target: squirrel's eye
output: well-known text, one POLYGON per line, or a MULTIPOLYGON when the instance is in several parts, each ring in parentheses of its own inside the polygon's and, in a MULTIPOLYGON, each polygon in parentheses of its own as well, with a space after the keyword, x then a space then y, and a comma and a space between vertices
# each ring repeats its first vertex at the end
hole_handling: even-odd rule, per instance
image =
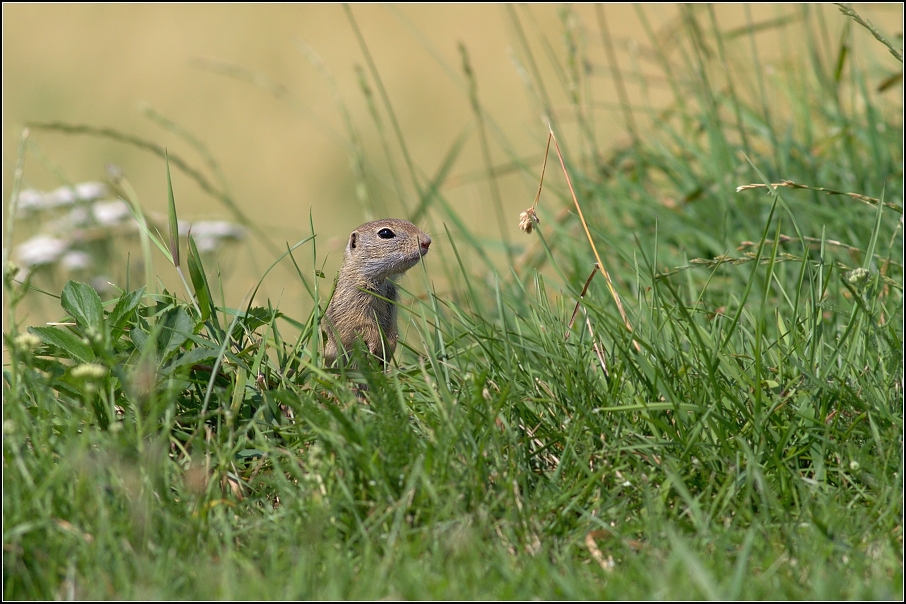
POLYGON ((395 233, 391 229, 387 228, 384 228, 378 231, 378 236, 383 239, 389 239, 395 237, 395 233))

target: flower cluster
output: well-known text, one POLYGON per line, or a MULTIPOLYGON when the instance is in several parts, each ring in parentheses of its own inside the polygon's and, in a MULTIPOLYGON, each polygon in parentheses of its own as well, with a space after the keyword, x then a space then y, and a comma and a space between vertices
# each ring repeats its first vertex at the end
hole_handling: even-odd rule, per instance
MULTIPOLYGON (((16 218, 28 222, 37 223, 36 233, 15 248, 15 259, 21 269, 16 278, 23 281, 30 272, 42 267, 59 267, 71 273, 96 271, 97 265, 111 256, 109 246, 116 236, 136 237, 139 227, 132 210, 124 200, 113 198, 105 184, 97 182, 85 182, 48 191, 29 189, 20 191, 16 208, 16 218)), ((242 240, 245 234, 244 227, 225 221, 203 221, 189 222, 179 221, 179 236, 192 235, 200 252, 211 253, 220 248, 224 242, 242 240)), ((166 226, 166 218, 150 215, 148 220, 166 226)))
POLYGON ((33 189, 27 189, 20 192, 17 209, 20 216, 45 210, 58 208, 72 205, 79 201, 93 201, 108 195, 107 187, 103 183, 93 182, 86 182, 71 186, 65 186, 49 192, 44 192, 33 189))

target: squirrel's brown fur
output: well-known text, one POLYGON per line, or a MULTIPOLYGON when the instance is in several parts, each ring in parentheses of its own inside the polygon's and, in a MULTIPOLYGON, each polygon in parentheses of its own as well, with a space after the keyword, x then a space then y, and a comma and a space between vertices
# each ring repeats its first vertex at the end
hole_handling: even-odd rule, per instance
POLYGON ((397 343, 396 310, 397 292, 395 280, 412 267, 426 254, 431 243, 430 237, 408 221, 396 219, 383 219, 361 225, 350 234, 335 290, 327 309, 322 326, 327 338, 324 354, 327 366, 332 366, 339 360, 343 361, 357 339, 362 340, 370 352, 387 364, 391 359, 397 343))

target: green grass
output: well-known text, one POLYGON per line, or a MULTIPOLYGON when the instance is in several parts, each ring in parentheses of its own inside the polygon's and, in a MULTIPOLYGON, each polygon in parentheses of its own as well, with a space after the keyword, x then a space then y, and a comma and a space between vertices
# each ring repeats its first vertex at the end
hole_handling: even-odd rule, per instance
MULTIPOLYGON (((452 228, 433 230, 451 294, 435 296, 425 271, 411 270, 396 367, 384 374, 365 357, 356 375, 325 371, 319 361, 317 269, 282 258, 312 293, 312 315, 293 318, 270 306, 226 307, 192 242, 182 264, 160 235, 146 233, 172 263, 187 265, 196 302, 149 284, 101 299, 90 286, 71 281, 61 291, 64 326, 23 327, 16 310, 32 293, 4 267, 6 365, 3 372, 3 595, 7 598, 538 598, 903 599, 903 437, 902 106, 875 91, 881 72, 853 59, 854 40, 872 34, 843 15, 800 12, 793 28, 806 51, 771 82, 724 76, 729 47, 749 49, 752 32, 736 37, 721 32, 708 6, 685 9, 672 55, 654 35, 648 42, 677 96, 652 129, 621 149, 591 147, 591 126, 569 141, 550 114, 586 222, 633 327, 628 331, 601 276, 593 277, 570 329, 570 318, 595 259, 553 156, 538 209, 542 222, 531 236, 513 233, 504 266, 443 197, 444 169, 431 180, 416 172, 407 153, 388 194, 414 187, 420 214, 452 228), (822 18, 845 20, 843 41, 822 39, 822 18), (765 187, 785 179, 811 188, 765 187)), ((562 68, 564 90, 582 90, 586 48, 564 16, 564 32, 574 55, 562 68)), ((497 132, 474 87, 463 98, 473 104, 489 172, 489 134, 497 132)), ((520 163, 543 150, 544 132, 536 148, 512 151, 511 159, 537 184, 541 163, 520 163)), ((577 94, 572 117, 589 115, 588 99, 577 94)), ((512 8, 514 28, 529 26, 522 8, 512 8)), ((355 172, 366 183, 378 168, 366 163, 355 172)), ((375 100, 375 111, 393 112, 385 98, 375 100)), ((903 70, 887 53, 881 64, 903 70)), ((645 111, 623 102, 624 115, 645 111)))

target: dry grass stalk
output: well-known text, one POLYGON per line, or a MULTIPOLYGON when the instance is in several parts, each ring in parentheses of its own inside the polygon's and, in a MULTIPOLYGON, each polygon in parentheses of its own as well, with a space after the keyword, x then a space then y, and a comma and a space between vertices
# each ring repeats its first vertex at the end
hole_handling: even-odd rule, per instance
MULTIPOLYGON (((549 148, 550 140, 553 140, 558 157, 579 217, 597 262, 597 267, 601 272, 605 279, 608 289, 616 304, 620 314, 628 331, 632 332, 633 330, 624 309, 620 298, 613 285, 609 274, 605 268, 594 242, 580 206, 567 170, 565 164, 560 148, 552 128, 549 127, 549 133, 548 150, 549 148)), ((636 350, 640 350, 639 344, 635 341, 633 341, 636 350)), ((540 184, 539 186, 539 196, 540 194, 540 184)))
MULTIPOLYGON (((903 213, 903 208, 895 203, 882 201, 878 199, 857 193, 838 191, 821 187, 814 187, 793 182, 789 180, 783 180, 779 183, 771 183, 771 188, 782 187, 800 189, 804 189, 818 192, 822 192, 831 195, 839 195, 846 196, 871 206, 875 206, 881 204, 901 214, 903 213)), ((741 192, 747 190, 763 188, 768 188, 766 184, 760 183, 755 183, 751 184, 743 185, 737 187, 736 191, 741 192)))

